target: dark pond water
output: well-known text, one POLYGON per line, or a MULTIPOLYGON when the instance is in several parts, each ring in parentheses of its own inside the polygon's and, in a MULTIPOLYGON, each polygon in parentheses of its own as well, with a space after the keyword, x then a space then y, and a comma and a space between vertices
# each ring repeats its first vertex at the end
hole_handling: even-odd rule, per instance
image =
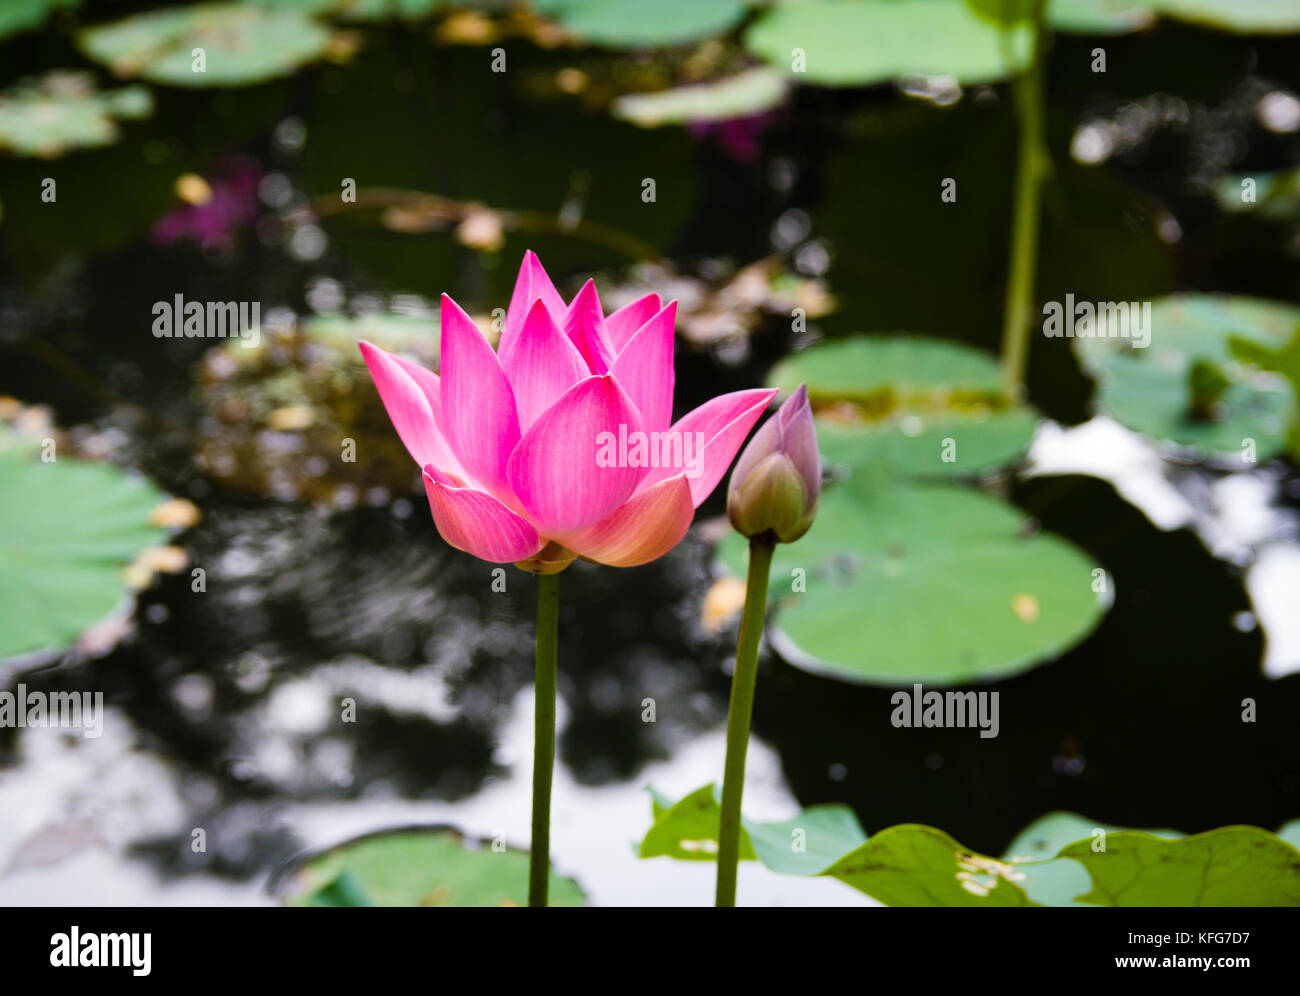
MULTIPOLYGON (((415 487, 332 509, 239 492, 200 470, 191 457, 205 417, 195 375, 207 344, 153 339, 149 311, 156 299, 251 300, 308 314, 321 287, 340 289, 347 304, 448 291, 480 312, 506 304, 519 254, 532 246, 569 292, 594 271, 618 276, 630 261, 616 250, 565 233, 512 234, 499 254, 474 253, 445 233, 407 235, 347 216, 295 237, 290 212, 261 205, 221 252, 149 241, 148 225, 176 206, 171 181, 181 168, 211 176, 239 158, 302 197, 336 193, 342 179, 552 213, 580 194, 585 216, 661 252, 689 273, 722 256, 740 265, 778 251, 827 281, 840 306, 815 324, 826 337, 867 330, 925 331, 996 351, 1000 327, 1015 129, 1005 89, 974 89, 952 108, 877 91, 797 91, 790 106, 761 122, 756 159, 681 129, 642 131, 535 87, 485 82, 479 49, 440 48, 400 29, 376 30, 351 64, 311 69, 286 82, 220 93, 159 90, 156 114, 114 147, 49 163, 7 159, 0 174, 4 275, 0 284, 0 393, 52 408, 56 423, 114 432, 116 456, 199 506, 203 519, 179 540, 208 572, 207 592, 195 595, 186 574, 163 577, 139 597, 135 634, 107 654, 0 677, 41 689, 102 689, 113 714, 110 751, 0 728, 0 822, 16 866, 0 882, 0 898, 14 902, 261 901, 268 874, 296 851, 392 823, 440 820, 526 842, 532 578, 511 570, 506 592, 493 592, 489 567, 444 546, 415 487), (942 206, 932 191, 949 174, 960 178, 960 203, 942 206), (56 206, 28 196, 53 169, 60 180, 56 206), (54 839, 53 855, 19 860, 31 834, 54 839), (334 722, 341 697, 358 699, 357 723, 334 722), (192 827, 208 830, 206 854, 187 847, 192 827), (640 201, 641 178, 657 178, 657 203, 640 201)), ((1263 630, 1242 626, 1244 565, 1213 555, 1194 529, 1162 529, 1097 477, 1065 474, 1003 481, 1015 503, 1111 569, 1119 597, 1094 634, 1058 660, 1001 684, 1001 736, 989 742, 963 730, 896 731, 888 725, 889 690, 832 683, 765 656, 756 707, 753 804, 781 815, 797 804, 847 801, 869 832, 897 822, 931 822, 980 851, 998 855, 1018 829, 1050 809, 1071 809, 1110 823, 1197 831, 1234 822, 1274 827, 1300 815, 1300 677, 1262 674, 1263 630), (1243 734, 1240 701, 1256 699, 1260 720, 1243 734)), ((1089 39, 1058 39, 1049 77, 1049 135, 1056 166, 1045 204, 1040 296, 1139 299, 1190 287, 1296 300, 1300 261, 1285 228, 1219 212, 1204 185, 1225 171, 1295 162, 1296 137, 1266 134, 1250 116, 1262 86, 1300 87, 1295 48, 1165 25, 1153 33, 1108 41, 1109 73, 1088 72, 1089 39), (1078 123, 1158 94, 1192 108, 1186 122, 1158 125, 1100 170, 1076 163, 1069 150, 1078 123)), ((633 571, 577 566, 564 575, 555 859, 603 902, 705 901, 711 887, 704 869, 639 865, 628 845, 648 824, 647 782, 677 793, 719 776, 733 628, 711 635, 699 611, 710 580, 710 546, 697 536, 662 561, 633 571), (658 723, 640 721, 643 698, 658 702, 658 723)), ((754 385, 791 346, 787 322, 767 320, 739 354, 679 349, 677 412, 719 392, 754 385)), ((1032 343, 1031 400, 1062 424, 1085 421, 1091 389, 1062 339, 1032 343)), ((54 35, 8 42, 2 58, 15 76, 77 59, 54 35)), ((768 879, 750 876, 753 901, 856 901, 837 884, 768 879)), ((575 56, 523 47, 512 57, 523 80, 545 80, 575 56)), ((1204 507, 1214 474, 1191 466, 1174 477, 1192 504, 1204 507)), ((1300 503, 1294 467, 1277 476, 1278 515, 1291 522, 1300 503)), ((593 74, 613 58, 585 55, 593 74)), ((721 513, 716 495, 698 518, 721 513)))

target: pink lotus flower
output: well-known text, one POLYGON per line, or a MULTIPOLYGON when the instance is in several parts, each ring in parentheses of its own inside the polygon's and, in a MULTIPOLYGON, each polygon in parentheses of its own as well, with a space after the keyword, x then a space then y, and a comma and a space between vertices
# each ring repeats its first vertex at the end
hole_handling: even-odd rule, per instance
POLYGON ((566 305, 532 251, 525 253, 496 352, 466 313, 446 294, 441 303, 441 376, 363 341, 360 348, 388 413, 408 451, 422 468, 435 525, 448 544, 492 563, 514 562, 524 569, 545 573, 561 570, 577 556, 613 566, 637 566, 664 555, 684 537, 696 509, 718 484, 748 433, 777 391, 762 389, 738 391, 712 399, 672 424, 675 301, 665 306, 651 293, 605 317, 592 280, 566 305))

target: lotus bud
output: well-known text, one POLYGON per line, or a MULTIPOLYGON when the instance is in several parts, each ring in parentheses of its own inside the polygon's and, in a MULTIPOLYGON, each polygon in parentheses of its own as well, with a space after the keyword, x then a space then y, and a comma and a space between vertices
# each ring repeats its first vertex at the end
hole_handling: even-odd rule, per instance
POLYGON ((735 529, 748 538, 767 538, 772 542, 794 542, 804 535, 812 525, 820 492, 821 465, 812 413, 805 385, 801 386, 758 431, 742 453, 730 478, 727 506, 728 518, 735 529))

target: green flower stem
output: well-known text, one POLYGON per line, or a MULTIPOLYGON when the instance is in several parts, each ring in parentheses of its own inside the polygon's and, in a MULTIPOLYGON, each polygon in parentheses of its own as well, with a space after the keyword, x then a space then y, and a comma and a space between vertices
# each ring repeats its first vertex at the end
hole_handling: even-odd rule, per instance
POLYGON ((728 717, 717 865, 716 907, 734 907, 735 903, 745 765, 757 674, 757 658, 763 631, 770 568, 775 546, 759 537, 750 540, 750 555, 746 593, 732 684, 728 717))
POLYGON ((546 907, 548 902, 550 806, 555 749, 556 695, 557 681, 558 574, 537 574, 537 622, 535 652, 535 724, 531 846, 530 850, 529 907, 546 907))
POLYGON ((1033 51, 1029 67, 1012 82, 1018 127, 1018 158, 1014 191, 1013 226, 1005 304, 1002 352, 1002 373, 1004 390, 1009 398, 1019 399, 1023 394, 1035 300, 1035 282, 1041 206, 1041 186, 1050 164, 1045 137, 1043 51, 1046 35, 1042 20, 1042 5, 1040 1, 1034 21, 1033 51))

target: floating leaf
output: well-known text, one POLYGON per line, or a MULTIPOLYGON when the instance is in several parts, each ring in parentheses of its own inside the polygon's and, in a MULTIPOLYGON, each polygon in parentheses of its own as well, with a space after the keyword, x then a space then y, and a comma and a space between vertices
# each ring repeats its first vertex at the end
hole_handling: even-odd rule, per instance
POLYGON ((1162 14, 1181 20, 1240 33, 1290 33, 1300 31, 1300 6, 1292 0, 1151 0, 1148 5, 1162 14))
POLYGON ((1285 304, 1249 298, 1202 295, 1177 295, 1153 301, 1149 347, 1136 349, 1128 338, 1074 338, 1073 343, 1079 358, 1097 382, 1097 405, 1132 430, 1163 440, 1216 453, 1239 455, 1246 440, 1254 440, 1257 457, 1263 460, 1282 449, 1292 398, 1284 379, 1242 362, 1229 345, 1234 338, 1276 347, 1285 343, 1300 324, 1300 309, 1285 304))
POLYGON ((128 594, 123 571, 140 552, 164 539, 166 532, 150 523, 151 513, 166 497, 142 479, 131 477, 116 467, 61 457, 47 464, 18 447, 0 450, 0 658, 68 646, 86 628, 108 616, 128 594))
POLYGON ((694 40, 729 31, 745 16, 746 6, 742 0, 657 0, 653 4, 641 0, 534 0, 533 6, 543 15, 557 19, 569 32, 589 42, 616 47, 632 47, 675 44, 694 40))
MULTIPOLYGON (((772 569, 776 608, 774 646, 797 667, 842 680, 882 684, 951 684, 1010 676, 1068 649, 1090 631, 1105 608, 1091 587, 1094 563, 1071 544, 1049 533, 1028 534, 1021 511, 981 492, 964 488, 875 485, 857 476, 826 488, 813 529, 797 544, 778 546, 772 569), (796 577, 805 577, 806 591, 780 595, 796 577)), ((719 547, 720 558, 733 573, 743 574, 748 552, 744 539, 732 533, 719 547)))
POLYGON ((144 87, 132 86, 113 91, 96 92, 90 74, 54 70, 38 81, 26 81, 0 93, 0 148, 24 156, 53 158, 76 149, 109 145, 118 139, 119 130, 115 121, 147 117, 153 110, 152 97, 144 87))
POLYGON ((944 832, 928 826, 908 824, 886 828, 823 872, 890 906, 964 907, 969 906, 1022 907, 1039 905, 1027 892, 1029 869, 970 852, 944 832))
MULTIPOLYGON (((1067 812, 1053 812, 1037 819, 1018 834, 1005 851, 1004 860, 1015 862, 1041 861, 1056 857, 1062 849, 1078 841, 1091 841, 1097 838, 1096 831, 1103 831, 1107 834, 1134 829, 1096 822, 1078 814, 1067 812)), ((1167 839, 1174 839, 1184 836, 1177 831, 1171 830, 1145 830, 1141 832, 1167 839)))
POLYGON ((1231 826, 1179 839, 1168 839, 1135 830, 1107 834, 1104 851, 1094 851, 1090 840, 1081 840, 1062 849, 1059 857, 1073 859, 1084 865, 1092 880, 1092 891, 1080 897, 1082 902, 1116 907, 1227 907, 1300 906, 1300 849, 1257 827, 1231 826))
POLYGON ((762 112, 780 104, 785 98, 787 87, 785 79, 770 69, 760 67, 744 71, 734 76, 708 83, 679 87, 653 93, 622 95, 612 103, 612 111, 615 116, 645 127, 744 117, 762 112))
POLYGON ((257 83, 289 73, 325 54, 330 42, 330 32, 301 10, 290 8, 271 8, 235 3, 207 3, 188 7, 153 11, 82 31, 78 42, 87 55, 110 66, 121 77, 141 76, 155 82, 188 87, 242 86, 257 83), (195 49, 203 49, 204 72, 195 71, 195 49))
MULTIPOLYGON (((742 817, 739 854, 741 860, 760 860, 769 869, 783 874, 816 875, 829 867, 842 855, 866 841, 866 835, 850 807, 840 805, 821 805, 806 809, 790 820, 761 823, 742 817)), ((716 860, 720 815, 720 790, 711 783, 693 792, 674 804, 652 791, 655 822, 638 847, 639 858, 669 856, 684 860, 716 860)))
POLYGON ((916 475, 970 475, 1007 464, 1025 452, 1039 418, 1030 407, 1008 403, 1002 395, 998 363, 988 354, 959 344, 917 336, 859 336, 819 344, 781 361, 768 376, 768 383, 787 392, 806 382, 817 418, 819 444, 828 462, 863 467, 879 462, 900 473, 916 475))
MULTIPOLYGON (((285 904, 297 906, 439 906, 472 907, 519 906, 527 905, 529 861, 527 852, 510 848, 495 850, 490 842, 471 841, 452 828, 442 826, 405 828, 365 835, 301 860, 273 886, 285 904)), ((550 873, 549 906, 585 906, 585 896, 575 880, 550 873)))
POLYGON ((1024 22, 1006 30, 978 17, 962 0, 909 0, 895 3, 884 0, 812 0, 776 5, 761 16, 746 32, 745 43, 751 52, 796 80, 835 86, 863 86, 914 75, 951 77, 962 83, 991 82, 1013 75, 1029 65, 1034 30, 1024 22), (797 53, 803 52, 802 70, 797 53))
POLYGON ((1156 19, 1153 11, 1140 0, 1048 0, 1046 18, 1048 25, 1053 29, 1060 32, 1081 34, 1114 35, 1126 34, 1150 26, 1156 19))
MULTIPOLYGON (((1133 831, 1101 824, 1064 811, 1043 816, 1020 833, 1002 860, 973 852, 939 829, 914 823, 889 827, 867 839, 850 810, 842 806, 819 806, 805 810, 792 820, 761 825, 742 818, 741 859, 759 860, 771 870, 785 874, 834 877, 889 906, 1217 906, 1222 907, 1300 905, 1300 855, 1293 843, 1300 834, 1300 820, 1287 825, 1276 836, 1255 827, 1227 827, 1186 838, 1174 831, 1133 831), (806 833, 807 854, 791 847, 792 829, 806 833)), ((714 860, 719 814, 716 787, 708 785, 674 804, 654 793, 654 824, 639 849, 642 857, 666 855, 693 860, 714 860)))

